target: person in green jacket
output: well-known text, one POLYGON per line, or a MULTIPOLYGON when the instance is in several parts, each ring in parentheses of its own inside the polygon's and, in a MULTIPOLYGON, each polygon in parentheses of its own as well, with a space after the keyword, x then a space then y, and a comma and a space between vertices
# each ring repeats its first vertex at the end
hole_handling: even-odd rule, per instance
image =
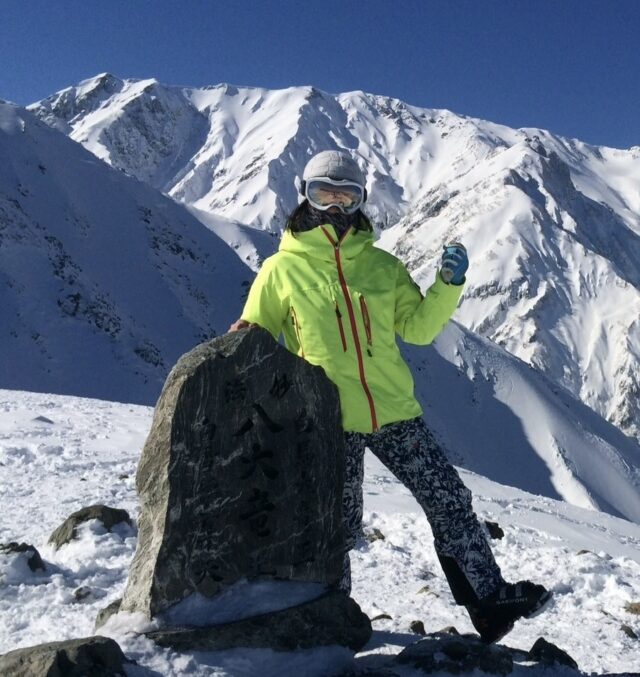
POLYGON ((345 151, 332 150, 318 153, 306 164, 299 190, 304 198, 288 219, 278 252, 265 260, 251 288, 240 319, 230 327, 230 332, 257 325, 269 331, 277 341, 282 333, 288 349, 313 364, 321 366, 339 390, 346 447, 343 510, 347 549, 341 589, 348 594, 351 588, 349 552, 361 534, 363 506, 362 489, 365 447, 370 449, 411 492, 425 512, 433 531, 435 548, 456 602, 467 607, 471 620, 485 642, 494 642, 508 632, 518 618, 533 616, 549 600, 550 594, 544 587, 525 580, 513 585, 505 582, 472 506, 471 495, 422 419, 422 410, 415 397, 412 375, 398 348, 396 334, 409 343, 429 345, 450 319, 461 297, 468 267, 467 251, 461 243, 446 244, 437 278, 423 296, 400 259, 374 246, 373 227, 361 208, 367 197, 364 175, 356 161, 345 151))

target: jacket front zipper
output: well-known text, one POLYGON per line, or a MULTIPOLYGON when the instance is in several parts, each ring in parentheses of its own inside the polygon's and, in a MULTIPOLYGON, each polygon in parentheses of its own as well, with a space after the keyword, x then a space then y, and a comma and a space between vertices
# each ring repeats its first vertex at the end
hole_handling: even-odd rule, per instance
MULTIPOLYGON (((359 339, 354 310, 349 293, 345 278, 344 277, 340 255, 340 240, 336 241, 326 229, 323 225, 320 227, 334 248, 334 252, 339 280, 347 308, 350 323, 355 345, 360 378, 361 383, 369 404, 373 432, 379 429, 374 400, 366 380, 363 357, 359 339)), ((351 229, 348 229, 345 234, 349 233, 351 229)))

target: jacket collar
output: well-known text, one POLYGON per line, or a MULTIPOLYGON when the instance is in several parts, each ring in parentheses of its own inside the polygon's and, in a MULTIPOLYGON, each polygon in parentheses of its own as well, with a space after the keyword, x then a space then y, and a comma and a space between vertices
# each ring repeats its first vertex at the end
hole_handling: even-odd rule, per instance
POLYGON ((350 226, 340 241, 333 226, 325 223, 312 229, 294 234, 286 229, 280 243, 279 250, 293 253, 304 254, 318 258, 334 261, 335 244, 339 241, 341 257, 347 259, 352 259, 366 248, 372 246, 374 240, 373 233, 367 231, 357 230, 350 226))

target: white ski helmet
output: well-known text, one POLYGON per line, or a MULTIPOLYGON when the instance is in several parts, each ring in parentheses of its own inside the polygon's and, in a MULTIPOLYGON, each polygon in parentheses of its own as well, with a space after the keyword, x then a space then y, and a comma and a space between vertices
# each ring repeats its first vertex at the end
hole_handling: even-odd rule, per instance
POLYGON ((336 180, 342 180, 351 181, 364 187, 365 183, 365 178, 357 163, 346 151, 338 150, 331 150, 327 151, 323 151, 311 158, 305 167, 303 174, 303 181, 307 181, 310 178, 324 177, 336 180))
POLYGON ((311 158, 305 167, 300 188, 300 193, 307 198, 314 208, 325 210, 332 206, 338 207, 345 213, 353 213, 366 201, 367 195, 365 187, 365 178, 357 163, 345 150, 330 150, 321 152, 311 158))

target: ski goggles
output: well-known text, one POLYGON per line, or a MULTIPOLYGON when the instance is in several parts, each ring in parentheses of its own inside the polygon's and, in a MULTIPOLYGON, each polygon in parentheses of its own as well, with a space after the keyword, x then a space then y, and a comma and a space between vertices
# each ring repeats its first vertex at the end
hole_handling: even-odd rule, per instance
POLYGON ((357 183, 345 180, 335 180, 325 177, 307 179, 305 187, 305 196, 311 205, 317 209, 324 211, 332 207, 338 207, 343 213, 352 214, 364 203, 365 188, 357 183))

